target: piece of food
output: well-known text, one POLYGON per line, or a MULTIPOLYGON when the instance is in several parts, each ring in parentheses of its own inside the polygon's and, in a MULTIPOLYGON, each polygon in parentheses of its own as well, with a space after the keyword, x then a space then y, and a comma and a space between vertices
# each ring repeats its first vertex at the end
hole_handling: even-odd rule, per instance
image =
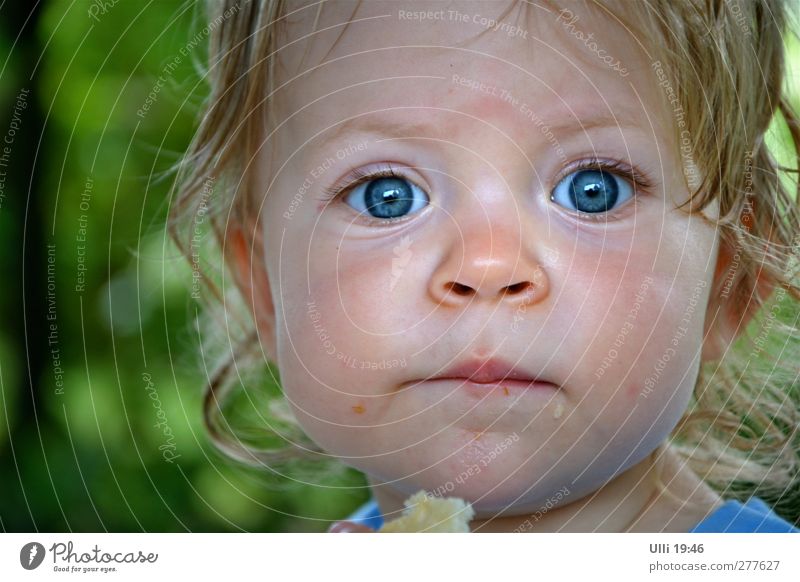
POLYGON ((426 491, 421 490, 404 501, 405 510, 402 517, 386 522, 378 533, 416 532, 435 533, 470 533, 469 522, 474 516, 474 511, 471 505, 460 498, 450 497, 445 498, 429 496, 426 491))

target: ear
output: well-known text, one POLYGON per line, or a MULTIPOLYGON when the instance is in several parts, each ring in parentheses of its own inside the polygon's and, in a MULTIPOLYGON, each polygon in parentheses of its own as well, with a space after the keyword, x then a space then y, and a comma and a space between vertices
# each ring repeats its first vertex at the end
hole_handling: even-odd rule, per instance
POLYGON ((714 278, 705 321, 704 340, 701 357, 703 361, 712 360, 720 360, 735 341, 745 330, 758 310, 756 293, 765 299, 771 295, 774 290, 774 283, 760 267, 756 273, 756 281, 746 288, 736 289, 732 286, 741 282, 736 271, 742 267, 741 259, 736 249, 723 237, 719 245, 714 278))
POLYGON ((268 359, 273 363, 277 362, 275 315, 275 310, 266 263, 263 236, 258 224, 234 227, 228 230, 227 255, 232 267, 236 282, 257 328, 260 342, 268 359))

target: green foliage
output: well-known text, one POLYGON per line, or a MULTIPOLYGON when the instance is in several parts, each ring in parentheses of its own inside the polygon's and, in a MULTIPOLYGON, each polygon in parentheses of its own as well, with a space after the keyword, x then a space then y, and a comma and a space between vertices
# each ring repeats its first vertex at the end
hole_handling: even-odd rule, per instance
MULTIPOLYGON (((0 527, 7 530, 144 531, 325 531, 329 519, 342 518, 368 497, 361 474, 348 469, 340 478, 340 489, 328 489, 315 482, 280 488, 258 471, 234 466, 210 445, 201 421, 202 374, 198 364, 198 339, 191 322, 196 302, 190 298, 191 269, 169 242, 163 227, 169 205, 171 179, 162 177, 189 143, 204 88, 192 61, 203 61, 206 37, 187 51, 187 42, 201 32, 195 3, 116 3, 94 21, 87 13, 89 3, 49 2, 39 17, 32 45, 10 48, 17 31, 0 31, 0 52, 11 57, 0 85, 0 98, 6 109, 13 106, 19 87, 28 87, 45 121, 38 164, 42 202, 30 220, 39 222, 46 239, 32 242, 35 255, 46 257, 45 244, 55 244, 55 298, 58 347, 64 382, 63 391, 56 384, 47 335, 39 336, 42 367, 33 372, 35 411, 20 406, 31 390, 24 374, 24 342, 0 327, 0 469, 3 473, 0 527), (23 49, 43 56, 33 82, 23 49), (155 99, 142 115, 149 93, 159 86, 155 99)), ((0 242, 9 242, 15 234, 13 215, 0 211, 0 242)), ((28 286, 46 282, 46 262, 34 263, 28 286)), ((10 296, 0 291, 3 314, 13 309, 10 296)))

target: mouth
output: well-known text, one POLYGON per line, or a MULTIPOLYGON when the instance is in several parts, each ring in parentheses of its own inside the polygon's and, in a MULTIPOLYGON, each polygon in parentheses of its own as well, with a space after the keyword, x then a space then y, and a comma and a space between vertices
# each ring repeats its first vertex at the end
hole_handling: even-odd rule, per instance
POLYGON ((513 365, 502 359, 495 358, 487 360, 471 359, 465 360, 449 368, 443 372, 423 379, 424 382, 449 380, 492 388, 494 386, 501 386, 530 388, 554 386, 551 382, 546 381, 530 371, 513 365))

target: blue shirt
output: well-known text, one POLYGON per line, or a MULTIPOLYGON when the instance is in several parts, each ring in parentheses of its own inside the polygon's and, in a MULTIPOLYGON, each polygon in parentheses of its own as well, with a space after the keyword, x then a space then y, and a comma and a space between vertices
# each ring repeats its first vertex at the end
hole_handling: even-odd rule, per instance
MULTIPOLYGON (((761 498, 752 497, 744 503, 734 500, 728 500, 720 507, 693 528, 689 533, 800 533, 798 529, 777 515, 761 498)), ((376 530, 383 526, 383 519, 376 499, 370 499, 346 519, 361 524, 376 530)))
POLYGON ((777 515, 761 498, 751 497, 744 504, 735 500, 728 500, 719 508, 693 528, 689 533, 800 533, 798 529, 777 515))

